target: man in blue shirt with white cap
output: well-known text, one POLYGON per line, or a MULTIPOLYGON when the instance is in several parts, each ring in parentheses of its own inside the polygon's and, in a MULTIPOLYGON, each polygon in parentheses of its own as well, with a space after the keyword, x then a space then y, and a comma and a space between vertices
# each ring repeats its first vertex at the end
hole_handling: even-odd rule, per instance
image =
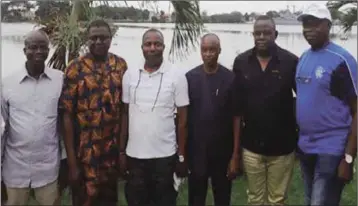
POLYGON ((344 185, 352 179, 353 171, 353 162, 356 156, 357 148, 357 119, 356 115, 357 99, 357 63, 355 59, 348 51, 329 40, 329 32, 332 25, 331 15, 329 11, 326 7, 318 6, 311 6, 298 17, 298 20, 302 22, 303 28, 303 35, 312 48, 304 52, 300 58, 296 73, 297 95, 297 122, 300 128, 300 136, 298 145, 300 150, 301 169, 303 173, 305 188, 305 201, 306 205, 339 205, 340 198, 344 185))

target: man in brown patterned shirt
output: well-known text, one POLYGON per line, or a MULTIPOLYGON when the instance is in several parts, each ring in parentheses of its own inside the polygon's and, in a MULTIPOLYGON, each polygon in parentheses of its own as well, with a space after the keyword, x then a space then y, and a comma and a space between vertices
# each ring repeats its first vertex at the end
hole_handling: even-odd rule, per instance
POLYGON ((60 100, 60 110, 63 116, 63 121, 64 139, 69 169, 69 179, 73 189, 73 193, 76 197, 76 205, 84 206, 101 205, 116 205, 117 199, 117 166, 119 154, 119 145, 121 111, 122 105, 121 101, 122 85, 122 77, 127 68, 127 65, 124 59, 108 52, 112 39, 110 27, 104 20, 96 20, 91 23, 88 28, 88 37, 89 53, 74 60, 70 63, 65 72, 64 86, 60 100))

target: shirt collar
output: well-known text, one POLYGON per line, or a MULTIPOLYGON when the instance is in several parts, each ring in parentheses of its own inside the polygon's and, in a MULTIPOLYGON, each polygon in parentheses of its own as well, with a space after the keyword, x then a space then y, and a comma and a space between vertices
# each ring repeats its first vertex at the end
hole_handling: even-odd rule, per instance
MULTIPOLYGON (((34 78, 32 77, 28 74, 28 73, 26 69, 26 67, 24 67, 21 71, 19 75, 19 83, 22 83, 25 79, 30 78, 34 78)), ((53 79, 52 74, 50 70, 52 70, 47 66, 46 65, 43 73, 43 74, 40 75, 39 79, 43 78, 47 78, 47 79, 51 80, 53 79)))
MULTIPOLYGON (((167 60, 166 62, 163 58, 163 61, 161 65, 158 70, 152 73, 152 74, 161 73, 159 74, 164 74, 167 69, 168 65, 167 60)), ((147 71, 144 68, 145 60, 143 59, 140 64, 139 66, 139 70, 142 71, 147 71)))
MULTIPOLYGON (((276 43, 272 50, 271 55, 272 59, 274 59, 280 61, 279 48, 277 44, 276 43)), ((250 60, 256 59, 256 49, 255 47, 251 49, 251 52, 249 56, 250 58, 250 60)))

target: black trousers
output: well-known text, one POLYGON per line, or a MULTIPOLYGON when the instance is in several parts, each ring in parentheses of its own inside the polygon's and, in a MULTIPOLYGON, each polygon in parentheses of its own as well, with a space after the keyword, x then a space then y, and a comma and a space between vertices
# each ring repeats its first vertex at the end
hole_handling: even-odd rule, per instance
POLYGON ((125 188, 125 195, 127 200, 128 206, 175 206, 177 193, 174 188, 174 182, 173 175, 175 170, 175 166, 177 161, 177 156, 175 155, 173 156, 164 158, 148 159, 138 159, 129 157, 127 158, 128 172, 127 180, 125 188))
POLYGON ((229 162, 228 158, 207 158, 207 160, 203 160, 204 163, 191 164, 190 168, 190 172, 188 180, 189 185, 189 206, 206 206, 206 197, 208 189, 208 181, 210 177, 211 183, 214 199, 215 206, 230 206, 231 192, 232 182, 228 180, 227 176, 227 170, 229 162))

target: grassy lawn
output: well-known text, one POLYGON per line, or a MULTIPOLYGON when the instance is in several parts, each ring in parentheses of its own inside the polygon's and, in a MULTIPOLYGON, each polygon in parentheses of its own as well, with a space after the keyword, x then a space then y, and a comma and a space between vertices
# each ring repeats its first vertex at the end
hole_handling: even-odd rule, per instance
MULTIPOLYGON (((295 169, 293 177, 291 183, 288 195, 288 205, 304 205, 303 183, 300 174, 300 170, 297 164, 295 169)), ((246 199, 247 197, 246 193, 247 183, 244 177, 241 177, 234 182, 232 196, 232 205, 247 205, 246 199)), ((353 182, 346 186, 342 196, 341 205, 357 205, 357 183, 355 178, 353 182)), ((178 197, 178 205, 187 205, 187 196, 188 198, 187 187, 185 183, 180 189, 180 193, 178 197)), ((123 193, 123 183, 120 183, 119 206, 127 205, 123 193)), ((68 192, 67 191, 63 198, 62 203, 64 205, 71 205, 68 192)), ((207 199, 207 205, 213 205, 213 199, 210 188, 207 199)), ((36 204, 33 200, 31 206, 36 204)))

